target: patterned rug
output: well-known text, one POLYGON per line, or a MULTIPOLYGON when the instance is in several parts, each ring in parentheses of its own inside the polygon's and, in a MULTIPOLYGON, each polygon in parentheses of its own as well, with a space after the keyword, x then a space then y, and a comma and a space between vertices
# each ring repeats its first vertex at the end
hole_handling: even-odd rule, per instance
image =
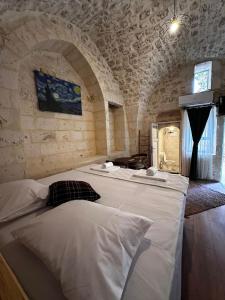
POLYGON ((186 217, 214 208, 224 205, 225 205, 225 194, 215 190, 214 187, 212 190, 212 182, 202 181, 190 181, 187 197, 185 212, 185 217, 186 217))

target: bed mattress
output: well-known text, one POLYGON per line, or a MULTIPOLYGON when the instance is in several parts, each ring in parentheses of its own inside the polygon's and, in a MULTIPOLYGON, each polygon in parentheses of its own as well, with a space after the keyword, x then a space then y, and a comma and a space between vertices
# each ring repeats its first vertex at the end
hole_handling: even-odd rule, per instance
MULTIPOLYGON (((133 171, 129 170, 120 170, 118 174, 100 174, 90 171, 90 167, 84 167, 79 169, 44 178, 39 181, 45 184, 50 184, 56 181, 63 180, 81 180, 90 183, 93 187, 101 196, 97 202, 102 204, 145 216, 153 220, 154 222, 145 240, 142 244, 130 271, 122 299, 127 300, 176 300, 180 299, 181 258, 182 246, 183 221, 185 202, 185 196, 188 186, 188 180, 180 175, 169 175, 169 186, 159 186, 142 181, 138 182, 134 181, 131 177, 133 171)), ((43 264, 31 253, 12 239, 10 231, 28 222, 30 218, 34 217, 35 213, 0 227, 0 241, 1 251, 15 272, 25 290, 31 299, 38 300, 53 299, 60 300, 64 299, 60 289, 59 285, 47 270, 43 264)), ((42 213, 45 211, 41 210, 36 213, 42 213)))

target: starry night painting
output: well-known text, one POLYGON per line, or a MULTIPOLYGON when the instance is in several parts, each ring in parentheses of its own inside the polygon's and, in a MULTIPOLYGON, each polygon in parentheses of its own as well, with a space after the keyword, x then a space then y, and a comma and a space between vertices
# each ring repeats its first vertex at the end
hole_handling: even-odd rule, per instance
POLYGON ((65 81, 55 77, 51 76, 40 71, 34 70, 36 86, 38 101, 38 106, 41 111, 47 111, 63 113, 69 114, 82 115, 81 94, 81 90, 80 86, 70 82, 65 81))

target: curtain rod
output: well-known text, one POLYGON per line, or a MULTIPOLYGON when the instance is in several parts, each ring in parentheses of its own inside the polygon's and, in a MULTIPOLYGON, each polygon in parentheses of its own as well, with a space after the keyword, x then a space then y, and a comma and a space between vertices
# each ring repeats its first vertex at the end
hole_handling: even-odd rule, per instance
POLYGON ((197 108, 209 107, 210 105, 210 107, 215 106, 217 105, 214 103, 210 103, 212 104, 207 104, 203 105, 205 104, 199 105, 195 105, 187 107, 184 107, 184 109, 188 109, 197 108))

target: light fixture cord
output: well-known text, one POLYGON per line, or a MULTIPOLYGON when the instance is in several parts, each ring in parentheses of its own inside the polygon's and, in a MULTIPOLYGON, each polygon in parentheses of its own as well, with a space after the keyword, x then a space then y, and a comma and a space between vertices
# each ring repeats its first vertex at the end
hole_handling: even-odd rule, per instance
POLYGON ((176 0, 174 0, 174 19, 176 16, 176 0))

